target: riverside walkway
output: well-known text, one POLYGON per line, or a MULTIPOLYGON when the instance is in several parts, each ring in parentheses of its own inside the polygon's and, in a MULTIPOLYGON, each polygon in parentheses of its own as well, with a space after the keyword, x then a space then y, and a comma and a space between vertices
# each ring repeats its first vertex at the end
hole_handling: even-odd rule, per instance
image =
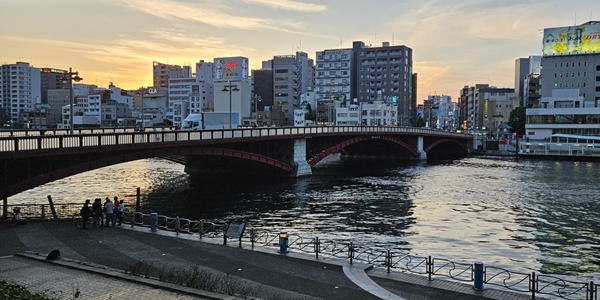
POLYGON ((482 291, 474 291, 470 285, 443 280, 428 281, 426 277, 392 272, 392 274, 365 264, 350 264, 336 258, 317 258, 299 253, 278 254, 276 248, 265 248, 257 247, 253 250, 222 245, 222 240, 205 238, 200 241, 198 236, 165 231, 151 232, 148 228, 125 225, 121 227, 77 229, 72 222, 57 221, 53 222, 30 222, 24 225, 9 222, 0 224, 0 280, 8 280, 26 286, 34 291, 52 291, 70 299, 78 291, 81 299, 123 299, 127 298, 164 299, 239 299, 231 296, 203 291, 122 272, 141 260, 159 268, 169 268, 182 269, 196 266, 201 269, 237 278, 236 284, 245 284, 265 299, 459 299, 530 299, 528 295, 514 293, 487 288, 482 291), (63 259, 48 262, 44 260, 46 255, 54 249, 58 249, 63 259))

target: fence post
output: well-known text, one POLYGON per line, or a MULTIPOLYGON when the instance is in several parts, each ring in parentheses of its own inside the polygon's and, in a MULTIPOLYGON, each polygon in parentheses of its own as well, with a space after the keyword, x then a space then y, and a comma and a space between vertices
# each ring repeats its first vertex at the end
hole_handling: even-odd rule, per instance
POLYGON ((47 197, 49 202, 50 208, 54 219, 57 219, 57 214, 54 206, 53 201, 51 197, 51 195, 48 195, 47 197))
POLYGON ((131 228, 133 228, 135 223, 135 217, 136 217, 135 213, 131 213, 131 228))
POLYGON ((202 239, 203 235, 203 224, 204 224, 203 220, 199 220, 199 239, 202 239))
POLYGON ((8 215, 8 200, 9 199, 5 198, 3 200, 3 206, 2 219, 6 220, 8 215))
POLYGON ((176 223, 175 226, 176 235, 179 235, 180 227, 180 219, 178 215, 176 215, 175 220, 176 223))
POLYGON ((593 281, 590 281, 588 287, 588 297, 585 299, 595 299, 594 297, 595 292, 594 283, 593 281))
POLYGON ((430 281, 432 280, 433 266, 433 262, 431 256, 428 256, 427 263, 426 271, 428 275, 428 280, 430 281))
POLYGON ((473 289, 478 290, 483 290, 484 276, 484 263, 479 261, 475 261, 473 265, 474 283, 473 289))
POLYGON ((350 242, 349 249, 349 253, 348 253, 350 260, 350 264, 354 263, 353 262, 353 242, 350 242))
POLYGON ((536 299, 535 296, 535 292, 536 294, 537 286, 536 288, 537 282, 535 276, 535 272, 532 272, 532 274, 530 280, 530 287, 532 294, 532 299, 536 299))
POLYGON ((387 273, 390 273, 391 265, 391 252, 388 248, 386 255, 386 261, 387 269, 387 273))
POLYGON ((319 239, 320 238, 316 237, 315 238, 314 250, 316 254, 316 258, 318 259, 318 257, 320 250, 320 246, 319 239))
POLYGON ((137 187, 136 190, 136 212, 140 212, 141 210, 140 202, 141 196, 140 191, 140 187, 137 187))
POLYGON ((41 219, 44 220, 45 218, 45 205, 41 205, 41 219))
POLYGON ((251 229, 251 245, 252 249, 254 248, 255 236, 255 230, 253 226, 251 229))
POLYGON ((224 241, 223 245, 226 245, 227 243, 227 230, 228 224, 225 224, 227 225, 223 227, 224 241))

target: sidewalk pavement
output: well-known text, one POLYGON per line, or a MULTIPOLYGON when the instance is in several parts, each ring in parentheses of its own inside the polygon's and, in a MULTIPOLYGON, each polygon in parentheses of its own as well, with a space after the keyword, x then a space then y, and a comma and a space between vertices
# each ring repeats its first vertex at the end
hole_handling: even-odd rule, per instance
POLYGON ((127 295, 147 295, 147 299, 235 299, 229 296, 196 290, 123 273, 118 271, 127 269, 139 261, 150 262, 154 267, 151 277, 158 277, 158 269, 173 268, 189 269, 195 266, 216 273, 236 276, 265 298, 290 299, 419 299, 508 299, 512 300, 529 299, 527 295, 491 289, 476 291, 469 285, 443 280, 428 281, 425 277, 393 272, 389 274, 383 270, 363 264, 353 264, 334 258, 320 258, 300 253, 279 254, 276 248, 256 247, 252 250, 223 244, 221 239, 200 238, 196 235, 180 234, 165 231, 151 232, 149 228, 125 226, 112 228, 103 227, 84 230, 76 228, 72 222, 30 222, 25 225, 10 223, 0 224, 0 279, 9 279, 37 291, 48 290, 70 295, 78 288, 84 299, 118 299, 127 295), (58 249, 64 259, 54 264, 34 259, 35 255, 13 255, 25 252, 38 252, 43 259, 53 249, 58 249))

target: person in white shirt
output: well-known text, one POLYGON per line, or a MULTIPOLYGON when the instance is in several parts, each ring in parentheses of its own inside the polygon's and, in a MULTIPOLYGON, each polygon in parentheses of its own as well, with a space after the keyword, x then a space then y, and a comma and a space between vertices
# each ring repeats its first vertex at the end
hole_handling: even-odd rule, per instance
POLYGON ((112 222, 112 225, 114 228, 115 224, 114 205, 113 204, 107 196, 106 198, 106 202, 104 203, 104 207, 106 215, 106 221, 105 223, 107 227, 109 226, 109 222, 112 222))

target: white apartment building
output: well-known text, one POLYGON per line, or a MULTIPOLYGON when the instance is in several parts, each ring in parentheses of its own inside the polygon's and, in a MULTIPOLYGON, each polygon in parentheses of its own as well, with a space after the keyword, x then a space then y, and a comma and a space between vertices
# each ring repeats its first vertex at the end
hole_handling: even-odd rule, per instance
POLYGON ((354 51, 351 49, 336 49, 332 50, 316 51, 316 58, 315 93, 317 101, 331 99, 333 99, 341 101, 351 99, 352 85, 351 85, 353 73, 352 71, 354 59, 354 51))
POLYGON ((7 64, 0 66, 0 107, 4 108, 12 121, 22 126, 20 118, 21 112, 35 111, 35 107, 37 103, 41 103, 41 76, 40 69, 32 67, 29 63, 23 62, 18 62, 14 64, 7 64))
POLYGON ((362 125, 371 126, 399 126, 398 109, 398 104, 390 102, 378 100, 371 103, 365 102, 360 104, 361 118, 362 125))

